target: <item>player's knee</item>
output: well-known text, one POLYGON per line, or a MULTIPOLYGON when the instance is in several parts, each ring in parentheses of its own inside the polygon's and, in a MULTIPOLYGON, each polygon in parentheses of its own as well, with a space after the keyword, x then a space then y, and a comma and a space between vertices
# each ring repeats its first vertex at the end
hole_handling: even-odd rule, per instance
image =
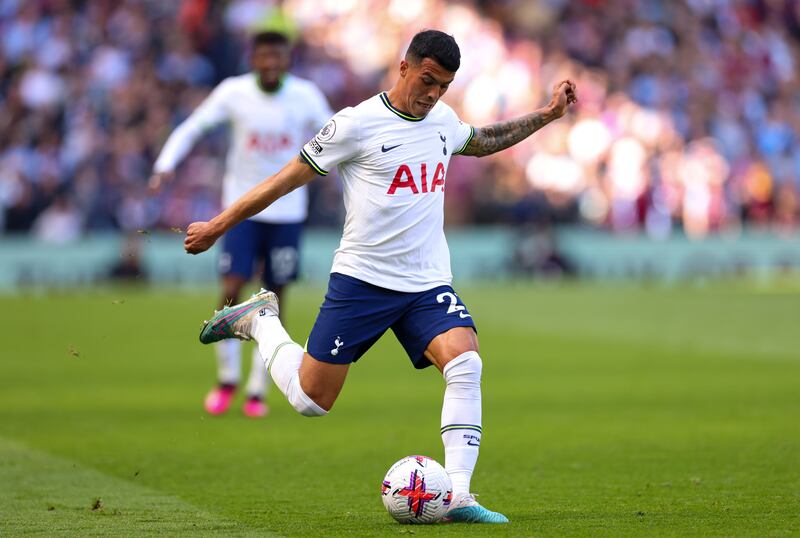
POLYGON ((480 383, 482 371, 482 361, 479 354, 475 351, 467 351, 454 358, 444 366, 443 374, 448 384, 453 383, 480 383))
POLYGON ((321 416, 328 413, 332 408, 341 390, 347 370, 347 366, 343 365, 320 362, 310 355, 306 353, 298 375, 298 383, 306 399, 314 404, 309 406, 310 410, 302 413, 307 416, 321 416))
POLYGON ((429 344, 426 350, 426 355, 429 355, 430 360, 441 369, 445 365, 466 356, 467 353, 472 352, 478 355, 478 342, 476 332, 470 327, 455 327, 435 337, 429 344))
POLYGON ((294 377, 292 389, 287 392, 287 398, 294 409, 304 416, 309 417, 319 417, 327 415, 332 406, 333 402, 327 403, 318 391, 312 390, 306 391, 301 385, 298 377, 294 377))
POLYGON ((302 415, 306 417, 319 417, 326 416, 329 411, 324 409, 317 404, 313 406, 298 402, 299 403, 293 403, 293 407, 302 415))
POLYGON ((306 416, 324 416, 330 412, 335 402, 335 397, 332 397, 323 390, 312 388, 308 390, 304 389, 304 392, 309 400, 311 400, 314 404, 314 413, 309 414, 303 413, 306 416))

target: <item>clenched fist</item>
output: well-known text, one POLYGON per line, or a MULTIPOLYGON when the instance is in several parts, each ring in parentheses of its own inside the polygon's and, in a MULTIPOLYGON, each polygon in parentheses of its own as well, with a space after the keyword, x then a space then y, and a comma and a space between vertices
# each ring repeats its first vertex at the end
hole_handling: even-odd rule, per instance
POLYGON ((577 103, 578 99, 577 96, 576 85, 571 80, 567 79, 555 85, 553 89, 553 95, 549 104, 549 106, 557 119, 566 114, 567 109, 570 104, 577 103))
POLYGON ((216 241, 220 235, 212 224, 208 222, 195 222, 189 225, 184 243, 185 251, 190 254, 196 254, 201 253, 209 249, 216 241))

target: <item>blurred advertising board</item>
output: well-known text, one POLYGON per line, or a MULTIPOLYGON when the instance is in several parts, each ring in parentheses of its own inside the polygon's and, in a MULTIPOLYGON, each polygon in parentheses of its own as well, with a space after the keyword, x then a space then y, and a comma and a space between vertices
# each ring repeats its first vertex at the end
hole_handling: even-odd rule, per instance
MULTIPOLYGON (((605 280, 647 280, 674 281, 746 275, 765 278, 787 273, 800 274, 800 234, 782 235, 768 232, 746 231, 735 236, 717 235, 696 242, 678 234, 656 241, 644 235, 616 235, 600 231, 561 227, 554 231, 505 228, 452 229, 448 234, 455 283, 476 280, 498 280, 516 278, 570 277, 605 280)), ((112 235, 89 236, 73 243, 58 245, 37 242, 27 237, 5 237, 0 240, 0 290, 7 292, 41 287, 48 288, 80 287, 118 280, 167 285, 209 285, 216 281, 219 250, 216 246, 208 255, 190 256, 184 253, 180 233, 142 233, 130 236, 112 235)), ((305 234, 301 255, 302 276, 306 281, 325 283, 339 238, 338 232, 311 230, 305 234)))

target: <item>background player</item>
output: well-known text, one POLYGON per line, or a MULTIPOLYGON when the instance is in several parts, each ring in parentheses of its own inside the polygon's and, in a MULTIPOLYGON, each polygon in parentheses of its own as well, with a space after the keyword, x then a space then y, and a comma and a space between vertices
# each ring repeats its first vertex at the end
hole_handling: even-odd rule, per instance
POLYGON ((556 85, 550 104, 528 115, 475 130, 460 121, 451 108, 438 100, 446 91, 460 65, 460 51, 453 37, 432 29, 415 35, 399 68, 399 78, 393 88, 339 113, 302 149, 300 157, 254 188, 214 219, 190 225, 184 247, 190 254, 204 251, 229 228, 338 164, 343 183, 347 213, 340 247, 336 251, 328 291, 304 350, 289 337, 277 316, 279 306, 273 294, 263 291, 242 304, 219 311, 201 332, 201 341, 207 343, 230 337, 255 338, 275 382, 296 410, 307 416, 323 416, 331 409, 344 383, 350 364, 358 359, 391 327, 417 369, 435 364, 446 381, 441 433, 445 451, 445 467, 453 482, 453 501, 447 517, 453 521, 503 523, 508 519, 479 505, 470 491, 471 476, 477 460, 482 433, 480 380, 482 365, 473 318, 450 284, 452 279, 448 250, 443 231, 443 206, 447 167, 452 154, 484 156, 506 149, 567 112, 568 105, 577 101, 575 85, 567 80, 556 85))
MULTIPOLYGON (((156 191, 173 178, 175 168, 204 134, 218 125, 228 122, 232 129, 222 193, 224 207, 228 206, 258 183, 265 176, 277 172, 285 162, 294 156, 298 147, 332 115, 324 95, 313 83, 287 73, 290 60, 290 44, 285 35, 275 32, 263 32, 253 36, 251 59, 253 72, 229 78, 220 83, 200 106, 170 136, 156 161, 150 183, 151 190, 156 191)), ((222 291, 220 305, 237 303, 243 287, 250 279, 256 266, 262 264, 262 282, 279 296, 283 295, 284 286, 296 278, 298 270, 298 250, 302 225, 306 218, 308 202, 306 188, 300 188, 226 232, 220 264, 222 291)), ((218 383, 205 398, 205 409, 212 414, 223 414, 229 407, 241 378, 241 341, 229 340, 217 344, 218 383)), ((246 390, 245 414, 253 418, 267 414, 265 399, 267 375, 258 351, 254 348, 252 364, 246 390)))

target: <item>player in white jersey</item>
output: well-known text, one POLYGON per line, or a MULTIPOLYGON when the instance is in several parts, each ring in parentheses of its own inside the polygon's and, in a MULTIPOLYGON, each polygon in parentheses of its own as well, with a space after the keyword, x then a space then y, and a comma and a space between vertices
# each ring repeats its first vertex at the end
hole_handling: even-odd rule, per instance
MULTIPOLYGON (((225 122, 231 126, 231 138, 223 184, 222 203, 226 208, 267 176, 276 172, 296 154, 296 148, 327 121, 332 113, 322 92, 312 83, 287 73, 291 47, 285 35, 274 32, 263 32, 253 36, 251 62, 253 72, 229 78, 220 83, 195 111, 171 134, 156 162, 150 182, 151 190, 155 191, 172 178, 176 167, 207 131, 225 122)), ((302 225, 307 218, 307 188, 300 188, 230 230, 226 235, 220 265, 222 280, 221 306, 237 303, 242 289, 250 279, 257 264, 262 264, 262 282, 280 297, 284 286, 297 277, 299 256, 298 250, 302 225)), ((241 344, 237 339, 218 343, 216 348, 218 364, 217 384, 206 397, 205 406, 210 414, 221 414, 227 411, 240 381, 241 371, 241 344)), ((258 350, 254 348, 252 364, 246 389, 245 415, 253 417, 263 416, 268 412, 265 400, 267 374, 258 350)))
POLYGON ((342 110, 302 149, 300 158, 286 165, 279 173, 267 179, 211 221, 190 224, 185 242, 186 251, 195 254, 208 249, 225 230, 337 165, 343 182, 347 214, 341 243, 336 252, 326 297, 308 340, 306 352, 288 336, 277 317, 278 304, 274 294, 263 290, 248 301, 216 313, 199 335, 203 344, 227 338, 255 339, 276 384, 296 410, 307 416, 327 415, 342 388, 351 362, 357 361, 388 328, 392 329, 417 369, 434 364, 446 380, 441 419, 446 469, 453 483, 453 499, 446 517, 451 521, 505 523, 508 518, 481 506, 469 490, 482 433, 480 384, 482 365, 474 323, 468 310, 452 288, 449 255, 443 231, 443 199, 450 156, 455 154, 485 156, 512 146, 566 113, 569 105, 577 101, 576 87, 569 79, 556 84, 550 104, 526 116, 476 129, 459 121, 452 109, 440 101, 460 64, 460 53, 454 38, 434 29, 417 33, 400 65, 399 77, 394 87, 354 107, 342 110))

